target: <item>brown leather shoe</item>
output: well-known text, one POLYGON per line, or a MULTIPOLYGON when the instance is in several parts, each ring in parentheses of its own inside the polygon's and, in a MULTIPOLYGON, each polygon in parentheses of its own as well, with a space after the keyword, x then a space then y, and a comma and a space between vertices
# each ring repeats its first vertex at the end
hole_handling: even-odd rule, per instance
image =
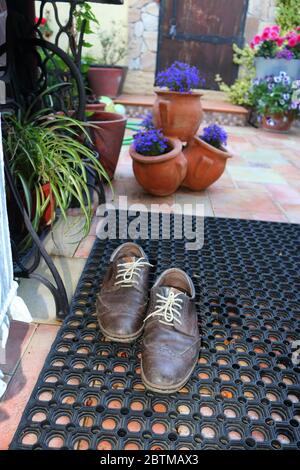
POLYGON ((125 243, 117 248, 111 256, 110 263, 102 284, 101 290, 97 298, 97 315, 100 328, 106 337, 112 341, 123 342, 132 342, 140 336, 143 330, 143 323, 147 306, 148 298, 148 282, 150 266, 151 266, 143 249, 134 243, 125 243))
POLYGON ((145 323, 141 363, 141 375, 145 386, 152 391, 159 393, 173 393, 181 389, 191 376, 198 359, 200 347, 200 338, 198 326, 197 315, 193 301, 195 294, 194 286, 189 276, 180 269, 173 268, 167 270, 159 277, 151 290, 148 312, 145 323))

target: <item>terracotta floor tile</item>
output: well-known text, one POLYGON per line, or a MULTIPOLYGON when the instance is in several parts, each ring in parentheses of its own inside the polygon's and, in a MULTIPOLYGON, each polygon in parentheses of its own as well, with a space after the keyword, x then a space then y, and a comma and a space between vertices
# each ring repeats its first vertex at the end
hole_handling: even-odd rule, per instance
POLYGON ((265 148, 257 149, 256 151, 246 152, 241 152, 242 157, 247 161, 252 163, 254 162, 259 163, 263 163, 272 166, 285 164, 285 160, 284 156, 278 151, 270 148, 265 148))
POLYGON ((253 213, 259 207, 261 212, 268 213, 280 213, 279 209, 272 201, 271 197, 266 193, 262 191, 261 192, 244 189, 226 189, 222 190, 215 190, 210 192, 210 197, 214 212, 222 210, 231 210, 233 215, 238 211, 248 212, 253 213))
POLYGON ((287 187, 282 185, 270 184, 265 185, 265 186, 268 192, 271 196, 274 201, 284 204, 288 204, 292 205, 296 204, 300 205, 300 191, 295 190, 295 189, 288 186, 287 187))
POLYGON ((236 181, 235 183, 237 188, 242 189, 247 189, 256 192, 267 192, 266 185, 262 184, 263 183, 248 182, 240 181, 236 181))
POLYGON ((82 240, 80 244, 75 253, 74 257, 77 258, 88 258, 88 257, 93 246, 96 238, 96 236, 88 236, 83 240, 82 240))
POLYGON ((28 347, 14 375, 9 384, 6 392, 0 403, 0 449, 3 450, 7 449, 15 432, 23 412, 37 379, 52 344, 60 327, 52 325, 39 325, 36 330, 28 347))
POLYGON ((280 206, 288 219, 291 223, 293 223, 300 224, 300 204, 280 204, 280 206))
MULTIPOLYGON (((300 170, 295 167, 294 165, 287 163, 285 165, 281 165, 276 167, 276 171, 284 178, 285 178, 287 182, 289 178, 295 179, 296 178, 300 179, 300 170)), ((299 145, 300 147, 300 142, 299 145)))
POLYGON ((12 374, 16 368, 34 333, 37 327, 37 325, 33 323, 30 324, 22 322, 16 321, 12 321, 10 326, 9 335, 7 342, 5 351, 6 359, 6 363, 2 364, 0 362, 0 368, 4 374, 12 374))
POLYGON ((232 211, 232 210, 223 208, 225 209, 214 209, 215 217, 220 218, 239 219, 249 220, 253 220, 253 214, 249 212, 245 211, 237 210, 232 211))
POLYGON ((288 222, 288 220, 286 216, 283 213, 279 214, 265 213, 257 212, 252 214, 253 219, 255 220, 271 222, 288 222))
POLYGON ((230 175, 234 181, 241 181, 257 183, 268 184, 286 184, 285 179, 281 176, 279 172, 274 170, 270 168, 258 167, 258 168, 247 166, 236 166, 228 165, 228 171, 230 175))

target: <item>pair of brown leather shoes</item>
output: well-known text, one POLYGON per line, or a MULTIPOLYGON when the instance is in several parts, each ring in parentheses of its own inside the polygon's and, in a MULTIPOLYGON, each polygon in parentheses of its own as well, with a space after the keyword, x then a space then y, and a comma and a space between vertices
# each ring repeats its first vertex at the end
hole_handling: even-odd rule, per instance
POLYGON ((197 362, 200 348, 200 338, 196 313, 193 301, 195 295, 194 286, 189 276, 180 269, 172 268, 167 270, 159 276, 150 292, 150 299, 148 304, 149 274, 151 266, 144 251, 136 243, 125 243, 116 249, 111 257, 109 267, 103 281, 102 287, 97 299, 97 314, 100 327, 105 336, 110 340, 127 343, 135 340, 144 332, 142 345, 141 368, 142 380, 147 388, 157 393, 173 393, 179 390, 188 380, 197 362))

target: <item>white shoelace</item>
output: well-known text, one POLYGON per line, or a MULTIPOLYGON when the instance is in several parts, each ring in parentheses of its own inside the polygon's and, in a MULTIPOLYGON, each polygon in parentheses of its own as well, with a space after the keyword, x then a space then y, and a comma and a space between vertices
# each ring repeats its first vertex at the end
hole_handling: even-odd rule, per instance
POLYGON ((133 261, 122 263, 117 264, 117 269, 118 267, 116 279, 120 279, 114 283, 115 285, 119 285, 123 287, 132 287, 139 284, 140 271, 143 267, 147 266, 151 267, 152 265, 143 257, 133 261))
POLYGON ((157 316, 162 318, 158 322, 168 325, 173 325, 175 321, 177 323, 182 324, 181 319, 181 312, 180 312, 182 305, 183 299, 179 299, 180 293, 176 294, 170 290, 168 296, 164 296, 158 293, 156 294, 157 298, 156 305, 156 309, 146 317, 144 321, 146 321, 151 318, 157 316))

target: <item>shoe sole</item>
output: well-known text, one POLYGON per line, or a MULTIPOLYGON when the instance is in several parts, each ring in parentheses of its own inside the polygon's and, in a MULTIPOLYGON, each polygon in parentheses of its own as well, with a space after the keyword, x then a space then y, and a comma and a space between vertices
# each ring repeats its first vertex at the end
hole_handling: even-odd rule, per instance
POLYGON ((178 392, 189 380, 198 362, 198 358, 197 358, 193 366, 186 377, 179 383, 173 386, 175 388, 162 389, 158 388, 155 384, 152 383, 147 381, 144 374, 141 360, 141 378, 144 384, 147 389, 156 393, 163 394, 170 394, 178 392))
POLYGON ((127 343, 131 343, 133 342, 140 337, 143 331, 143 327, 137 332, 132 335, 126 336, 112 336, 111 333, 109 333, 103 328, 98 319, 99 326, 101 331, 107 339, 113 342, 127 343))

